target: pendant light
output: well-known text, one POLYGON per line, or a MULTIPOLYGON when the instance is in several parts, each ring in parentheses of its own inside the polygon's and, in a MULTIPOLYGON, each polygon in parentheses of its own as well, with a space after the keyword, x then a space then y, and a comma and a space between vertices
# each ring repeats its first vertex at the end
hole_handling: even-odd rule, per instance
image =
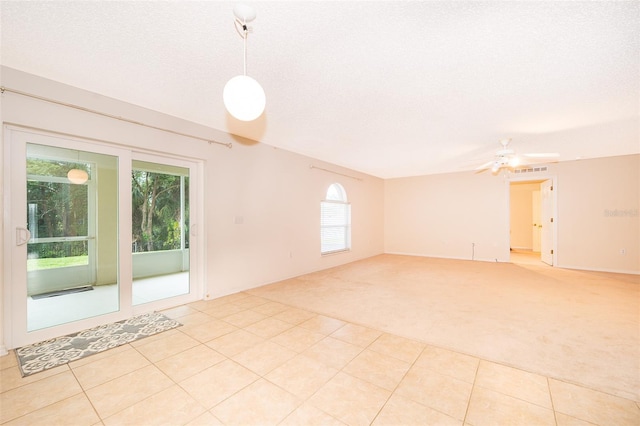
POLYGON ((248 32, 252 29, 246 25, 255 19, 256 13, 252 7, 243 4, 235 5, 233 12, 236 18, 234 21, 237 31, 243 39, 244 51, 244 73, 234 77, 227 82, 224 88, 223 95, 223 101, 228 112, 237 119, 243 121, 252 121, 256 119, 263 113, 266 103, 266 99, 264 91, 260 84, 254 79, 248 76, 246 71, 247 45, 248 32))

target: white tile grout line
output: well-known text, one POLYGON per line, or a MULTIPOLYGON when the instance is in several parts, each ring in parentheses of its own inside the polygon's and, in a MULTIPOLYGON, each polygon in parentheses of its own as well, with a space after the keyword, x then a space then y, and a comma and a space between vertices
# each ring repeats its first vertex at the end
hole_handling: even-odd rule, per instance
POLYGON ((554 418, 556 425, 557 426, 558 424, 557 416, 553 399, 553 395, 551 391, 550 382, 550 381, 548 377, 546 377, 547 387, 549 394, 551 405, 553 412, 554 418))

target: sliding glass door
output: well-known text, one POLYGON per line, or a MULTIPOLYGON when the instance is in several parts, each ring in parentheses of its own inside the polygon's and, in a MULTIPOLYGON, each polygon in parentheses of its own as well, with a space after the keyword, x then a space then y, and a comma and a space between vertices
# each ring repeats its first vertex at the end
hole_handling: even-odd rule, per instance
POLYGON ((174 165, 134 160, 132 170, 132 254, 133 276, 133 304, 138 305, 162 299, 189 294, 189 269, 190 265, 189 236, 189 168, 174 165))
POLYGON ((27 330, 32 331, 119 311, 119 296, 117 267, 118 249, 117 245, 118 227, 118 157, 75 149, 70 149, 26 142, 26 207, 28 236, 27 247, 27 330))
POLYGON ((197 250, 191 230, 199 206, 195 189, 199 167, 197 163, 177 158, 161 157, 114 146, 8 127, 5 131, 6 153, 11 160, 6 186, 11 214, 6 215, 5 231, 8 238, 5 246, 10 277, 5 293, 9 308, 5 315, 5 331, 13 348, 129 317, 136 314, 164 308, 199 299, 197 250))

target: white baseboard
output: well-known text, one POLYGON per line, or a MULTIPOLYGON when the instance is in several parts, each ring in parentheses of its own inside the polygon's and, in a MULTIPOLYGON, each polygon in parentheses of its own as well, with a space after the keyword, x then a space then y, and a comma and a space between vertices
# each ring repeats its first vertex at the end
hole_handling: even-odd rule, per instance
POLYGON ((398 255, 410 256, 419 257, 425 257, 439 259, 461 260, 466 261, 477 261, 499 263, 509 262, 509 260, 499 260, 495 258, 473 258, 475 259, 451 256, 433 255, 421 253, 396 252, 386 252, 383 254, 398 255))
POLYGON ((559 268, 577 270, 591 272, 617 273, 621 274, 636 275, 640 275, 640 271, 628 270, 607 269, 597 268, 589 268, 567 265, 561 264, 563 265, 553 265, 559 268))

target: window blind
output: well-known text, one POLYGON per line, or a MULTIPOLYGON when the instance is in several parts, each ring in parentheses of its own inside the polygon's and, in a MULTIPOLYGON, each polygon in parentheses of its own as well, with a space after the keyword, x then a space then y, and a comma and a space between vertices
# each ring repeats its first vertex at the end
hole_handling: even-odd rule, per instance
POLYGON ((339 251, 349 250, 350 246, 350 231, 351 217, 350 204, 345 202, 335 201, 323 201, 321 204, 321 253, 324 254, 339 251))

